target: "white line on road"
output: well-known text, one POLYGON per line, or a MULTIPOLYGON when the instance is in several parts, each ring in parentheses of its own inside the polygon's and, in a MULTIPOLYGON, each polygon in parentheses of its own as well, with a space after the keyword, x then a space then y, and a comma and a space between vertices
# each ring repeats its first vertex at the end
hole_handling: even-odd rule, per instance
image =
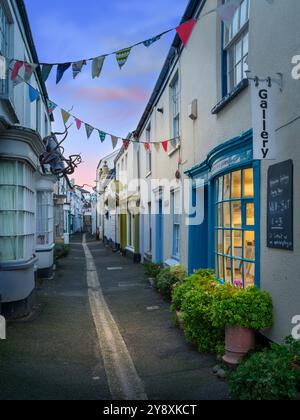
POLYGON ((86 243, 86 237, 84 233, 82 245, 85 254, 87 269, 87 282, 89 289, 89 297, 90 305, 97 333, 105 368, 111 395, 114 400, 148 400, 141 380, 136 370, 133 362, 123 338, 104 298, 93 257, 86 243))

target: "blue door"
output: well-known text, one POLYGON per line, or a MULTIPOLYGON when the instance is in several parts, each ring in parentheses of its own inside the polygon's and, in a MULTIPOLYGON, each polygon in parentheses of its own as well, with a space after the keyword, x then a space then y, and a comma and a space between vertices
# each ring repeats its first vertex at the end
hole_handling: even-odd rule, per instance
POLYGON ((162 198, 159 199, 158 208, 158 213, 156 216, 156 263, 159 263, 163 262, 163 245, 164 241, 163 234, 163 202, 162 198))

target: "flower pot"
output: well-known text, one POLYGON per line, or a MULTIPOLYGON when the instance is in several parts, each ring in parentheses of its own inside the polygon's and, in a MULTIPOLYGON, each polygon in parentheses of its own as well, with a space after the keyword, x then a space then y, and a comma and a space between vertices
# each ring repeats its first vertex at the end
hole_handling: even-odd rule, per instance
POLYGON ((224 362, 225 362, 231 365, 238 365, 249 352, 255 348, 255 332, 254 330, 237 326, 232 327, 228 326, 226 329, 225 339, 226 343, 226 353, 223 358, 224 362))

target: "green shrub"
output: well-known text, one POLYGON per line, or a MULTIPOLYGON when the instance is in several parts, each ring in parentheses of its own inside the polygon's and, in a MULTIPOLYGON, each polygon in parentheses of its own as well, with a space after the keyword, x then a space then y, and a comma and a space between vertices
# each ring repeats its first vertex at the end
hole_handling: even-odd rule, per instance
POLYGON ((162 266, 158 264, 150 263, 146 263, 144 264, 145 272, 146 276, 150 278, 156 279, 160 272, 162 268, 162 266))
POLYGON ((62 258, 64 258, 68 256, 70 251, 70 246, 68 245, 60 245, 60 244, 55 246, 54 254, 54 258, 56 262, 57 261, 62 258))
POLYGON ((212 317, 214 325, 219 327, 232 326, 239 326, 253 329, 258 331, 263 329, 270 328, 273 324, 273 310, 272 299, 269 293, 261 291, 260 289, 253 287, 251 288, 241 289, 228 285, 220 285, 216 290, 213 303, 213 315, 212 317))
POLYGON ((166 298, 170 299, 171 297, 174 286, 179 282, 183 282, 187 274, 186 270, 183 266, 177 265, 179 266, 167 267, 162 269, 159 273, 155 281, 155 285, 159 292, 166 298))
POLYGON ((291 350, 297 348, 296 344, 285 346, 272 345, 270 349, 264 351, 253 355, 239 366, 237 370, 229 377, 230 394, 232 399, 241 400, 292 400, 296 398, 297 394, 297 388, 300 382, 300 376, 298 372, 291 367, 294 360, 294 356, 291 350))

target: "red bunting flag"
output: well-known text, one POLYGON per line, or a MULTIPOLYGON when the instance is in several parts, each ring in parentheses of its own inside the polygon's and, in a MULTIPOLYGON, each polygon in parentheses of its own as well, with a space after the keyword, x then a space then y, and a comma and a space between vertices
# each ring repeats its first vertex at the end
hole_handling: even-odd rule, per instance
POLYGON ((145 149, 148 153, 150 150, 150 143, 145 143, 144 147, 145 145, 145 149))
POLYGON ((169 151, 168 150, 168 141, 163 141, 162 144, 162 146, 165 152, 169 151))
POLYGON ((18 76, 20 70, 24 64, 24 62, 22 61, 16 61, 13 68, 11 75, 11 80, 14 81, 18 76))
POLYGON ((193 19, 183 24, 176 28, 176 30, 183 44, 186 46, 190 37, 191 34, 197 21, 196 19, 193 19))
POLYGON ((80 130, 82 123, 82 121, 77 118, 75 118, 76 126, 78 130, 80 130))
POLYGON ((125 150, 127 150, 129 146, 130 142, 129 140, 123 140, 123 145, 125 150))

